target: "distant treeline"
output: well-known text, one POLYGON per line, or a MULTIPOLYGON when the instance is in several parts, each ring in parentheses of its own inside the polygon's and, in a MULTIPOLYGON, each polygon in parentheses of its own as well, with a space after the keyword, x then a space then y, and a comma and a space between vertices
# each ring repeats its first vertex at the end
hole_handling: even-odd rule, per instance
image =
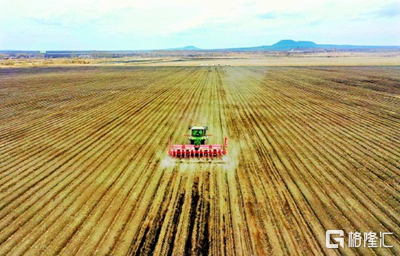
POLYGON ((94 59, 101 58, 119 58, 130 57, 149 58, 168 57, 191 58, 218 57, 227 55, 227 52, 201 51, 194 51, 190 50, 186 51, 177 50, 171 51, 161 50, 156 51, 48 51, 44 52, 36 51, 0 51, 0 55, 4 58, 90 58, 94 59))
POLYGON ((183 59, 188 58, 192 59, 197 58, 237 57, 241 55, 246 55, 250 54, 266 56, 280 56, 284 55, 309 54, 325 52, 362 52, 393 51, 399 51, 400 48, 390 47, 374 47, 370 48, 366 47, 351 48, 311 48, 291 48, 284 45, 278 46, 281 47, 285 46, 289 50, 267 50, 268 47, 238 48, 209 50, 195 49, 197 50, 160 50, 138 51, 0 51, 0 59, 18 59, 41 58, 45 59, 68 58, 89 59, 112 58, 124 58, 128 57, 139 58, 166 58, 170 57, 183 59))

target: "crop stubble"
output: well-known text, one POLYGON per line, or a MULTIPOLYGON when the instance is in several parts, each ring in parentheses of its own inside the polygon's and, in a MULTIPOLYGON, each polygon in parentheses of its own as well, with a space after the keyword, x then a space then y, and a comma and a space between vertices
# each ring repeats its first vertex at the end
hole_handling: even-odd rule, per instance
POLYGON ((13 69, 0 70, 0 254, 115 254, 120 255, 159 254, 168 255, 195 254, 231 255, 302 254, 399 254, 400 228, 399 203, 400 79, 398 67, 306 67, 299 68, 244 67, 79 67, 73 68, 13 69), (166 159, 168 137, 177 143, 183 143, 188 124, 209 125, 211 134, 210 143, 221 143, 226 135, 230 139, 226 164, 174 164, 166 159), (326 250, 324 233, 328 229, 343 229, 347 233, 353 231, 395 232, 385 240, 394 248, 369 248, 326 250))

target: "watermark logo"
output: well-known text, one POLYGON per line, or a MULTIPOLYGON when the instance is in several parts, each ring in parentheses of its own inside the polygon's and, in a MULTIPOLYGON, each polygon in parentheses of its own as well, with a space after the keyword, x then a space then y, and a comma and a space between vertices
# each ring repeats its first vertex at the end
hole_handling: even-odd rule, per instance
MULTIPOLYGON (((394 233, 388 232, 379 232, 379 238, 378 233, 374 232, 366 232, 362 233, 357 231, 348 233, 348 247, 352 248, 357 247, 394 247, 385 244, 385 235, 391 235, 394 233)), ((335 249, 339 248, 339 244, 343 249, 345 245, 344 232, 343 230, 326 230, 326 247, 330 249, 335 249), (331 239, 333 239, 336 243, 331 243, 331 239)))
MULTIPOLYGON (((343 237, 344 235, 344 231, 342 230, 327 230, 326 233, 326 247, 331 249, 338 248, 338 244, 331 244, 330 241, 331 235, 338 235, 343 237)), ((339 243, 342 248, 344 248, 344 238, 337 238, 333 237, 333 241, 334 240, 339 243)))

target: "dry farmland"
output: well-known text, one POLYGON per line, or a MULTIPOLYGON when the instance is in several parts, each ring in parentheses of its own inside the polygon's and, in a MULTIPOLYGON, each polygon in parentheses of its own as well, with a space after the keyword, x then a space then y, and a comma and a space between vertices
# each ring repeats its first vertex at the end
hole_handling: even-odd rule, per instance
POLYGON ((123 255, 202 255, 316 255, 327 254, 366 255, 371 254, 400 255, 400 67, 84 67, 18 68, 0 69, 0 255, 23 255, 71 255, 104 254, 123 255), (212 143, 222 143, 224 136, 229 138, 229 156, 225 164, 205 163, 173 164, 166 158, 168 137, 175 143, 185 143, 188 124, 208 125, 212 143), (341 229, 347 232, 394 232, 384 239, 392 248, 353 248, 325 249, 325 233, 327 229, 341 229))

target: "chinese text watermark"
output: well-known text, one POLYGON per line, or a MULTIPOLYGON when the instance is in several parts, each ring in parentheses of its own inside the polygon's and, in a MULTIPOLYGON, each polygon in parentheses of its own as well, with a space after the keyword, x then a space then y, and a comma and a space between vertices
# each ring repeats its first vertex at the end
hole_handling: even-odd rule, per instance
MULTIPOLYGON (((348 247, 352 248, 357 247, 394 247, 389 245, 385 244, 385 235, 394 235, 390 232, 366 232, 362 233, 357 231, 348 233, 348 247)), ((339 248, 340 245, 343 249, 345 247, 344 230, 326 230, 326 247, 332 249, 339 248), (331 239, 333 239, 335 243, 331 243, 331 239)))

